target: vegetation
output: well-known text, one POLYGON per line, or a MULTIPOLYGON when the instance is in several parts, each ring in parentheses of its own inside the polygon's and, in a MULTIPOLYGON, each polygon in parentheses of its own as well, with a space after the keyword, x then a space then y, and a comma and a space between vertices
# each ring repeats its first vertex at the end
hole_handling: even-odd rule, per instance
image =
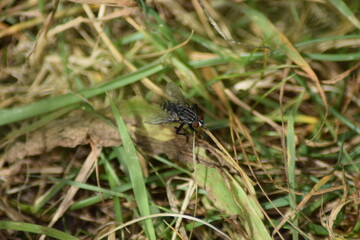
POLYGON ((332 0, 324 1, 204 1, 83 0, 61 1, 19 1, 3 0, 0 4, 0 183, 0 239, 42 239, 48 237, 62 239, 359 239, 360 105, 360 42, 359 1, 332 0), (182 89, 185 97, 202 113, 206 126, 194 132, 186 126, 187 136, 177 135, 174 128, 181 124, 145 124, 147 118, 163 113, 157 105, 165 95, 164 88, 170 80, 182 89))

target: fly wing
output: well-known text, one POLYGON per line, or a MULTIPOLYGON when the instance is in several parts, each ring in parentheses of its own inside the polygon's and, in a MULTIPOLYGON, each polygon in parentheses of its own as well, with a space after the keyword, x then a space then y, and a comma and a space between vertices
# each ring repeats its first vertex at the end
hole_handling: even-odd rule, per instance
POLYGON ((178 120, 174 117, 176 116, 173 116, 164 111, 161 111, 147 118, 144 122, 148 124, 163 124, 176 122, 178 120))
POLYGON ((167 94, 170 98, 170 101, 175 102, 177 102, 181 104, 189 105, 187 101, 184 97, 180 89, 174 82, 170 81, 171 82, 168 82, 165 89, 167 94))

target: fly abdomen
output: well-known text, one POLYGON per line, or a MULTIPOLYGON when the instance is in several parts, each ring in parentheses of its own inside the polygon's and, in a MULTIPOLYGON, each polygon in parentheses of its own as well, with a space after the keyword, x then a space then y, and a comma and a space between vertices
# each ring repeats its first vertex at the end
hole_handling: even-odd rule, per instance
POLYGON ((192 108, 188 107, 184 107, 177 113, 179 117, 182 121, 183 122, 188 123, 186 124, 191 124, 196 120, 197 116, 195 112, 194 112, 192 108))

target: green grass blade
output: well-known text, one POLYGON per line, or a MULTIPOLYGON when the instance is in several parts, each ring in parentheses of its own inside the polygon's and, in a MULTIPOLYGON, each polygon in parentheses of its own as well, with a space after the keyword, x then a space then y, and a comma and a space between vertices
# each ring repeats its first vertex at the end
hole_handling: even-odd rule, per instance
MULTIPOLYGON (((109 184, 111 188, 111 190, 115 191, 116 187, 121 185, 121 184, 120 180, 116 174, 116 173, 109 161, 105 156, 104 154, 101 154, 101 158, 104 164, 105 169, 109 184)), ((121 205, 120 198, 116 197, 113 198, 114 206, 115 216, 117 223, 122 224, 123 222, 122 209, 121 205)), ((123 232, 119 230, 119 238, 123 240, 123 232)))
POLYGON ((360 23, 356 16, 353 13, 350 8, 346 5, 344 1, 340 0, 328 0, 342 15, 350 21, 353 25, 359 29, 360 29, 360 23))
POLYGON ((349 61, 360 60, 360 52, 355 52, 355 53, 329 54, 323 54, 311 53, 303 54, 310 59, 314 60, 327 61, 331 61, 344 62, 349 61))
POLYGON ((88 98, 101 94, 105 93, 107 91, 122 87, 128 85, 137 81, 143 78, 147 77, 164 69, 164 66, 158 63, 153 63, 132 73, 120 77, 95 87, 80 90, 77 94, 71 93, 44 99, 34 103, 17 108, 0 110, 0 126, 10 123, 51 112, 58 109, 77 103, 81 102, 88 98))
POLYGON ((66 179, 52 178, 54 177, 48 177, 50 180, 55 181, 69 185, 74 186, 81 189, 85 189, 90 191, 97 192, 114 197, 119 197, 127 199, 129 199, 127 195, 121 193, 118 189, 115 191, 110 190, 96 186, 89 184, 86 183, 82 183, 66 179))
MULTIPOLYGON (((141 216, 146 216, 150 215, 150 204, 147 192, 144 178, 140 164, 137 156, 135 147, 129 134, 126 127, 125 123, 120 115, 118 110, 115 105, 115 104, 109 96, 109 101, 117 123, 119 132, 121 136, 123 144, 123 147, 115 148, 119 151, 123 151, 123 156, 122 160, 125 164, 130 178, 134 193, 135 197, 141 216)), ((155 240, 156 238, 155 234, 155 230, 151 220, 145 220, 145 231, 148 239, 155 240)))
POLYGON ((70 111, 78 107, 79 104, 74 104, 67 107, 63 108, 58 111, 52 112, 52 113, 42 117, 38 120, 28 125, 22 127, 18 129, 14 130, 5 136, 4 138, 0 140, 0 144, 1 144, 6 141, 17 138, 18 137, 29 133, 36 130, 60 117, 64 115, 70 111))
MULTIPOLYGON (((296 168, 295 164, 296 162, 296 145, 295 140, 296 136, 295 131, 295 120, 298 108, 303 98, 304 91, 299 96, 295 106, 293 108, 288 117, 287 128, 287 134, 286 138, 287 142, 287 173, 289 188, 289 203, 292 210, 295 210, 297 206, 296 197, 297 196, 293 193, 296 192, 295 172, 296 168)), ((296 240, 299 239, 299 234, 297 230, 292 227, 292 239, 296 240)), ((294 227, 298 227, 298 222, 295 215, 295 218, 292 223, 294 227)))
POLYGON ((53 228, 41 226, 40 225, 27 223, 10 221, 0 221, 0 229, 5 230, 11 230, 27 232, 45 235, 53 238, 65 240, 79 240, 78 238, 71 236, 71 235, 53 228))

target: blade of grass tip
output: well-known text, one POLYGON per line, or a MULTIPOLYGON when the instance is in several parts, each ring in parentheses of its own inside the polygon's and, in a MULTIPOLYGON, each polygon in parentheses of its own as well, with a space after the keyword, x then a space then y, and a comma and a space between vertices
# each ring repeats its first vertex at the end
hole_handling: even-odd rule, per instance
POLYGON ((342 15, 350 21, 353 25, 359 29, 360 29, 360 23, 356 16, 353 13, 349 7, 348 7, 344 1, 340 0, 328 0, 342 15))
POLYGON ((269 20, 265 15, 258 11, 248 6, 243 5, 242 12, 256 24, 265 36, 265 38, 270 40, 276 45, 280 47, 285 51, 287 56, 294 62, 308 75, 311 80, 313 80, 319 92, 321 97, 324 104, 325 110, 324 118, 318 132, 314 136, 311 141, 317 137, 324 125, 328 114, 328 105, 327 101, 326 96, 317 76, 305 60, 291 43, 286 36, 277 29, 269 20))
POLYGON ((13 230, 17 231, 28 232, 38 234, 42 234, 53 238, 65 240, 79 240, 78 238, 71 236, 71 235, 53 228, 42 226, 35 224, 25 223, 21 222, 7 221, 0 221, 0 229, 5 230, 13 230))
MULTIPOLYGON (((123 157, 123 161, 126 165, 133 189, 135 197, 141 216, 146 216, 150 215, 150 204, 142 171, 136 152, 135 147, 129 134, 126 125, 112 99, 108 94, 109 102, 111 106, 114 115, 117 123, 119 133, 121 136, 123 144, 123 148, 119 147, 116 150, 124 152, 123 157)), ((155 230, 151 219, 147 219, 149 220, 145 220, 145 231, 148 239, 154 240, 156 239, 155 230)))
POLYGON ((53 97, 47 98, 34 103, 29 104, 21 107, 10 109, 6 109, 0 110, 0 126, 14 122, 54 111, 55 110, 68 106, 72 104, 77 103, 84 101, 88 98, 101 94, 105 93, 107 91, 125 86, 140 80, 166 68, 157 61, 156 61, 151 64, 127 75, 116 78, 110 81, 100 85, 80 90, 78 93, 71 93, 53 97))

